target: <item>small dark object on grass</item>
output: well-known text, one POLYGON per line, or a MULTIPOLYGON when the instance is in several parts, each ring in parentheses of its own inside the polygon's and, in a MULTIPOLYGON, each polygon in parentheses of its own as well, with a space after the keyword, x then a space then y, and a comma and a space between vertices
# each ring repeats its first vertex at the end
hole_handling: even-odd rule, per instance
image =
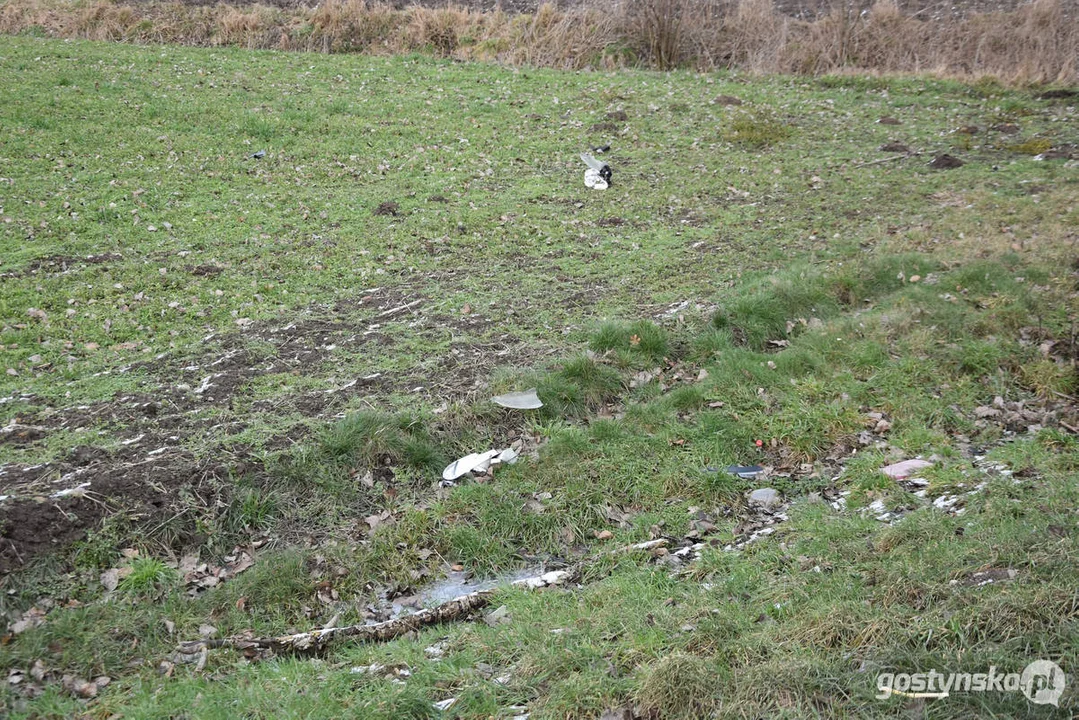
POLYGON ((255 159, 260 159, 266 156, 266 150, 259 150, 248 157, 255 159))
POLYGON ((1038 99, 1044 100, 1059 99, 1067 99, 1079 96, 1079 90, 1067 89, 1060 89, 1048 91, 1038 96, 1038 99))
POLYGON ((375 215, 382 216, 398 216, 400 208, 398 203, 393 201, 386 201, 379 204, 379 205, 374 212, 375 215))
POLYGON ((605 153, 609 151, 611 146, 608 144, 607 144, 593 148, 593 152, 598 153, 605 153))
POLYGON ((909 147, 899 142, 890 142, 880 146, 878 150, 885 152, 889 152, 910 153, 911 151, 909 147))
POLYGON ((900 120, 896 118, 889 116, 883 116, 877 120, 878 124, 887 125, 898 125, 902 124, 900 120))
POLYGON ((758 465, 744 466, 732 465, 723 469, 713 466, 709 466, 704 469, 706 473, 717 473, 724 472, 738 477, 744 479, 753 479, 763 471, 763 467, 758 465))
POLYGON ((730 106, 739 106, 743 104, 741 99, 737 97, 729 95, 720 95, 715 98, 714 102, 719 105, 730 106))
POLYGON ((951 169, 960 167, 964 165, 963 161, 946 153, 936 156, 929 164, 929 166, 935 169, 951 169))

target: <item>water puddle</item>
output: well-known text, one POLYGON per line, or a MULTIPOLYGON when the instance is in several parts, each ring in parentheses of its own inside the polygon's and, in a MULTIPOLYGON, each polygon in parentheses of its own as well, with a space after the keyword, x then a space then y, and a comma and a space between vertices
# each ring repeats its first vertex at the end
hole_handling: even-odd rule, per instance
POLYGON ((509 586, 513 582, 542 575, 545 571, 543 565, 533 565, 488 578, 477 578, 467 571, 456 572, 452 571, 443 578, 418 589, 414 594, 395 598, 390 603, 392 618, 414 612, 419 609, 437 606, 461 596, 476 592, 509 586))

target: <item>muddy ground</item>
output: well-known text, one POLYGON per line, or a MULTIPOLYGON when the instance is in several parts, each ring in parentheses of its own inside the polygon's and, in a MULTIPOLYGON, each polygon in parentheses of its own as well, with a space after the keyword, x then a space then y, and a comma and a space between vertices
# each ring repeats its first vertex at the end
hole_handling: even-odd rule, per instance
MULTIPOLYGON (((80 433, 86 441, 53 461, 35 465, 0 463, 0 573, 8 572, 39 556, 82 539, 107 516, 118 515, 130 526, 171 529, 166 535, 178 548, 199 541, 192 522, 201 509, 227 506, 229 488, 238 477, 259 483, 267 476, 255 449, 246 449, 231 439, 248 429, 254 415, 289 415, 325 422, 343 414, 352 399, 377 399, 396 394, 469 399, 485 384, 497 365, 531 366, 543 351, 526 347, 509 335, 457 347, 430 365, 396 373, 362 372, 341 379, 333 387, 264 398, 254 397, 250 382, 270 374, 307 375, 331 362, 330 353, 337 348, 353 353, 382 353, 394 345, 393 337, 380 329, 381 323, 359 320, 357 311, 373 312, 387 322, 409 317, 417 332, 471 331, 485 322, 484 317, 425 310, 426 299, 390 289, 376 289, 336 308, 315 308, 298 320, 259 323, 216 337, 208 337, 198 346, 131 364, 114 371, 143 376, 145 390, 85 405, 67 406, 34 396, 4 397, 3 402, 22 402, 34 410, 18 414, 0 429, 0 444, 39 445, 54 435, 80 433), (197 454, 191 450, 193 442, 202 446, 197 454)), ((263 443, 262 450, 283 450, 306 437, 307 428, 299 423, 263 443)), ((45 263, 37 272, 63 273, 67 263, 45 263)))

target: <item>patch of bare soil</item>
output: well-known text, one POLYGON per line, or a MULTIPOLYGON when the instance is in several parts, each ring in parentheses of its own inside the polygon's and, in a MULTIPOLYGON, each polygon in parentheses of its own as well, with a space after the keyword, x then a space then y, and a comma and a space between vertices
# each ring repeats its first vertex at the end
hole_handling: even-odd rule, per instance
MULTIPOLYGON (((445 357, 433 358, 411 372, 357 374, 328 389, 296 393, 252 402, 247 398, 251 381, 264 375, 286 373, 309 375, 331 360, 330 353, 357 350, 364 346, 388 347, 395 341, 383 326, 408 320, 417 334, 437 333, 440 343, 448 330, 456 337, 468 338, 488 333, 493 321, 468 307, 452 309, 437 305, 403 287, 396 289, 372 288, 334 308, 316 309, 296 322, 253 322, 234 332, 206 339, 201 347, 188 348, 184 355, 168 354, 121 369, 146 375, 155 390, 118 395, 109 400, 80 406, 51 406, 41 397, 19 398, 35 409, 4 427, 0 442, 34 446, 57 432, 83 432, 92 444, 103 429, 114 451, 88 444, 77 447, 64 457, 39 466, 12 464, 0 466, 0 572, 8 572, 43 554, 69 546, 114 513, 149 533, 168 525, 169 543, 196 543, 193 518, 196 512, 217 512, 227 498, 230 477, 262 473, 261 465, 242 448, 218 446, 198 456, 181 448, 186 438, 207 436, 205 409, 215 409, 222 439, 247 427, 249 413, 281 414, 294 412, 308 418, 326 418, 343 409, 351 397, 413 392, 436 398, 473 398, 497 366, 533 364, 537 353, 509 333, 485 340, 457 342, 445 357)), ((264 443, 269 448, 283 448, 303 438, 303 428, 264 443)))
POLYGON ((85 266, 111 263, 124 259, 120 253, 109 253, 81 256, 54 255, 34 260, 23 270, 5 273, 0 273, 0 278, 13 278, 39 274, 65 274, 85 266))
MULTIPOLYGON (((210 460, 199 460, 187 453, 175 450, 148 454, 132 450, 110 453, 96 448, 79 448, 63 461, 38 467, 8 466, 0 469, 0 482, 7 492, 17 493, 17 497, 0 503, 0 573, 10 572, 41 555, 64 548, 83 538, 107 516, 119 514, 135 525, 147 527, 180 520, 186 511, 180 495, 201 499, 201 504, 211 508, 217 499, 216 481, 229 477, 230 468, 210 460)), ((194 522, 179 522, 176 526, 194 533, 194 522)), ((179 542, 194 539, 181 533, 174 537, 179 542)))

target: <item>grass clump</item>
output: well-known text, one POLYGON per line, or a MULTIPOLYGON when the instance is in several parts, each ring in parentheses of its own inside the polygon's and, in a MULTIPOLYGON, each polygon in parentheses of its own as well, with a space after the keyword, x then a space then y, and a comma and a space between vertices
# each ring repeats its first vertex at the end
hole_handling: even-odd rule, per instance
POLYGON ((614 352, 630 361, 636 360, 651 363, 661 362, 668 353, 669 343, 666 331, 650 321, 638 321, 631 323, 605 323, 593 335, 590 342, 590 348, 597 353, 614 352))
POLYGON ((1021 380, 1024 384, 1039 395, 1045 397, 1074 394, 1079 388, 1079 375, 1074 367, 1062 366, 1050 360, 1044 359, 1023 365, 1020 369, 1021 380))
POLYGON ((1050 140, 1043 138, 1033 138, 1023 142, 1012 144, 1008 146, 1009 150, 1018 154, 1031 155, 1038 155, 1050 150, 1053 144, 1050 140))
POLYGON ((275 493, 262 491, 253 487, 239 488, 236 494, 232 499, 225 513, 224 525, 230 532, 257 531, 269 528, 280 513, 279 502, 275 493))
POLYGON ((718 669, 715 661, 681 652, 676 652, 656 662, 647 669, 637 691, 636 699, 641 708, 653 716, 667 720, 697 720, 708 716, 717 707, 718 669))
POLYGON ((737 342, 757 350, 766 349, 769 340, 779 340, 820 321, 837 313, 840 306, 826 277, 812 271, 789 271, 768 278, 752 289, 734 298, 713 316, 712 322, 715 328, 729 331, 737 342))
POLYGON ((556 417, 570 417, 579 415, 614 397, 622 390, 623 381, 617 370, 586 355, 580 355, 568 361, 559 369, 543 377, 537 384, 537 394, 543 402, 547 413, 556 417))
POLYGON ((793 133, 792 127, 773 120, 749 116, 735 118, 731 123, 722 130, 721 135, 722 139, 733 144, 759 149, 767 148, 791 137, 793 133))
POLYGON ((367 465, 390 464, 419 469, 442 469, 446 456, 428 431, 421 419, 405 414, 392 414, 376 411, 361 411, 349 415, 326 430, 322 435, 316 447, 321 458, 338 465, 367 465))
POLYGON ((151 557, 138 557, 133 560, 130 566, 130 573, 121 579, 117 587, 122 592, 134 595, 146 595, 160 593, 167 590, 179 580, 179 574, 177 570, 169 566, 162 561, 151 557))
POLYGON ((831 281, 836 298, 846 307, 859 308, 866 302, 887 295, 900 289, 906 285, 911 277, 920 280, 941 269, 941 265, 939 261, 928 255, 906 253, 895 255, 885 255, 862 261, 847 263, 837 271, 831 281))

